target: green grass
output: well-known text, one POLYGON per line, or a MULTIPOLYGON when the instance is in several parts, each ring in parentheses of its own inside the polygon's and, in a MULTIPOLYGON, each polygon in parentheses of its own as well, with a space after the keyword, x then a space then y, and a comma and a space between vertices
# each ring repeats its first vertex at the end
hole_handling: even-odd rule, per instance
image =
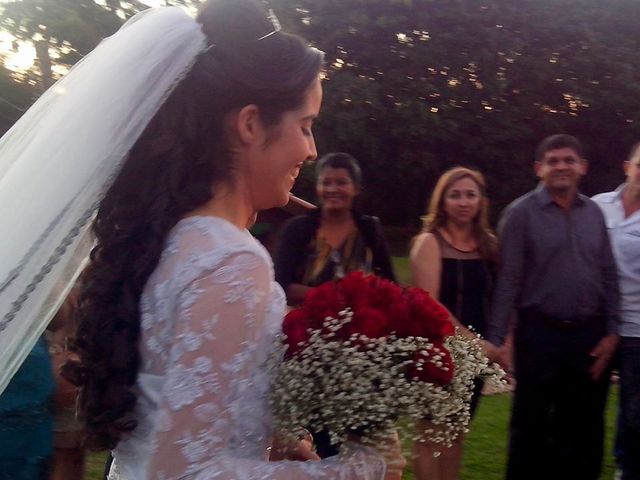
POLYGON ((85 474, 85 480, 102 480, 106 461, 107 455, 106 453, 91 453, 88 457, 85 474))
POLYGON ((393 266, 398 282, 403 285, 407 285, 410 280, 410 270, 409 261, 408 257, 392 257, 393 266))
MULTIPOLYGON (((475 418, 465 441, 465 450, 461 480, 503 480, 505 468, 507 448, 509 415, 511 398, 509 394, 501 394, 482 398, 475 418)), ((611 391, 606 411, 606 429, 604 466, 602 480, 613 480, 615 465, 612 455, 618 388, 614 387, 611 391)), ((88 480, 101 480, 105 457, 104 453, 90 455, 86 478, 88 480)), ((410 275, 408 257, 393 257, 394 268, 399 282, 407 285, 410 275)), ((414 480, 410 459, 402 480, 414 480)), ((406 442, 405 447, 407 453, 411 452, 411 445, 406 442)))
MULTIPOLYGON (((511 398, 510 394, 502 394, 482 397, 476 416, 470 427, 470 431, 465 441, 465 450, 461 480, 502 480, 504 476, 507 456, 508 426, 511 398)), ((613 480, 615 469, 615 463, 612 455, 617 403, 618 388, 614 386, 611 390, 606 412, 605 454, 602 480, 613 480)), ((402 480, 414 480, 409 462, 402 480)), ((410 453, 410 444, 405 444, 406 451, 410 453)))
MULTIPOLYGON (((501 480, 504 476, 507 452, 508 428, 511 398, 509 394, 483 397, 465 442, 465 450, 461 480, 501 480)), ((615 463, 612 455, 617 403, 617 387, 613 387, 607 404, 606 417, 605 457, 602 480, 612 480, 615 470, 615 463)), ((410 272, 409 261, 407 257, 392 257, 394 268, 399 283, 407 285, 410 279, 410 272)), ((402 480, 413 480, 410 461, 402 480)), ((408 454, 412 449, 408 443, 405 447, 408 454)))
MULTIPOLYGON (((501 394, 482 398, 475 418, 465 441, 465 450, 461 480, 502 480, 504 476, 506 457, 508 433, 508 424, 511 398, 509 394, 501 394)), ((613 480, 615 465, 612 455, 618 388, 614 387, 611 391, 606 411, 606 429, 604 466, 602 480, 613 480)), ((87 480, 101 480, 104 466, 105 454, 100 453, 90 455, 86 477, 87 480)), ((402 480, 414 480, 411 468, 410 458, 402 480)), ((411 444, 407 442, 404 447, 407 453, 411 452, 411 444)))

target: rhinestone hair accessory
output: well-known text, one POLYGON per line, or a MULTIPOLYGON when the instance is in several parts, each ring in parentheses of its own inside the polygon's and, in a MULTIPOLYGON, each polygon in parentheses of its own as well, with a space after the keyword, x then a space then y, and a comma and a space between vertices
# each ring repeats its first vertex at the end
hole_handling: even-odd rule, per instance
POLYGON ((273 35, 281 30, 281 25, 277 17, 271 8, 268 11, 268 20, 272 23, 273 27, 273 31, 257 39, 259 41, 263 40, 273 35))
MULTIPOLYGON (((273 26, 273 30, 270 32, 258 38, 257 41, 263 40, 279 32, 282 28, 280 22, 275 14, 272 9, 269 9, 267 18, 273 26)), ((211 43, 200 54, 204 54, 208 52, 212 49, 216 47, 216 44, 211 43)))

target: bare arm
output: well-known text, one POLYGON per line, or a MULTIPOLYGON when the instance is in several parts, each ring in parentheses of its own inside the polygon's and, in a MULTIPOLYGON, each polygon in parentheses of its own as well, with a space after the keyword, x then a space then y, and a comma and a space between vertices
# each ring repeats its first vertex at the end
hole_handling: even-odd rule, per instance
POLYGON ((432 233, 421 233, 415 239, 410 254, 411 281, 412 285, 427 291, 438 300, 440 291, 440 281, 442 266, 440 247, 436 238, 432 233))
MULTIPOLYGON (((410 261, 412 276, 412 284, 429 292, 435 298, 439 300, 440 294, 440 281, 442 268, 442 264, 440 247, 436 238, 432 233, 424 233, 417 236, 410 253, 410 261)), ((468 337, 476 338, 477 334, 471 331, 464 325, 450 312, 451 320, 458 329, 461 334, 468 337)), ((494 345, 482 339, 483 353, 492 361, 496 359, 498 352, 494 345)))
MULTIPOLYGON (((422 233, 416 237, 410 253, 410 263, 412 275, 412 284, 417 287, 430 292, 433 297, 439 300, 440 294, 440 281, 442 268, 442 264, 440 247, 436 238, 432 233, 422 233)), ((455 316, 450 313, 452 322, 459 330, 462 335, 475 338, 478 335, 471 331, 458 320, 455 316)), ((495 359, 497 352, 494 346, 483 340, 483 349, 486 356, 491 360, 495 359)))

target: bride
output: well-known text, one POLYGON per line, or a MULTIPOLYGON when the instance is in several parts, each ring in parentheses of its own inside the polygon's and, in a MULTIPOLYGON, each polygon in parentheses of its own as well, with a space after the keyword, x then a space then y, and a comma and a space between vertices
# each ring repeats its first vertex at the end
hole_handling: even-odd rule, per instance
MULTIPOLYGON (((16 165, 31 162, 49 173, 39 184, 60 182, 59 187, 31 192, 39 212, 52 210, 47 235, 22 232, 31 242, 17 242, 14 258, 25 259, 11 269, 4 284, 19 291, 20 278, 36 271, 17 308, 2 298, 6 324, 18 314, 25 314, 24 324, 43 323, 32 313, 46 310, 38 295, 58 266, 72 275, 58 273, 54 280, 75 278, 79 269, 80 238, 99 200, 92 229, 95 242, 83 279, 77 345, 81 361, 65 371, 82 387, 79 405, 94 446, 113 449, 112 480, 171 479, 383 479, 386 465, 378 451, 349 441, 339 456, 318 462, 266 462, 272 435, 268 401, 269 384, 264 364, 284 314, 285 298, 274 280, 270 256, 245 230, 258 210, 285 205, 302 164, 317 157, 311 126, 320 109, 322 90, 319 78, 323 54, 282 31, 254 0, 210 0, 195 21, 177 7, 148 10, 130 20, 117 34, 105 41, 38 102, 0 145, 0 149, 22 144, 16 165), (28 132, 29 146, 55 140, 50 157, 38 158, 23 143, 28 132), (34 252, 48 260, 47 269, 30 264, 34 252), (56 213, 56 200, 67 195, 69 201, 56 213)), ((7 191, 4 165, 0 163, 0 193, 7 191)))

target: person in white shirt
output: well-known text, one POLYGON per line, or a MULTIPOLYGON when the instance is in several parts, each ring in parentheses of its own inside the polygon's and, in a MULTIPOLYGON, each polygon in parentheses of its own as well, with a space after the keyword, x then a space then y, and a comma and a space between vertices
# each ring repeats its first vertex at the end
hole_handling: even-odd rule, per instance
POLYGON ((623 163, 627 181, 614 191, 596 195, 593 199, 601 208, 605 217, 618 270, 621 297, 620 312, 620 410, 617 457, 623 480, 640 480, 640 392, 640 141, 633 146, 628 160, 623 163))

